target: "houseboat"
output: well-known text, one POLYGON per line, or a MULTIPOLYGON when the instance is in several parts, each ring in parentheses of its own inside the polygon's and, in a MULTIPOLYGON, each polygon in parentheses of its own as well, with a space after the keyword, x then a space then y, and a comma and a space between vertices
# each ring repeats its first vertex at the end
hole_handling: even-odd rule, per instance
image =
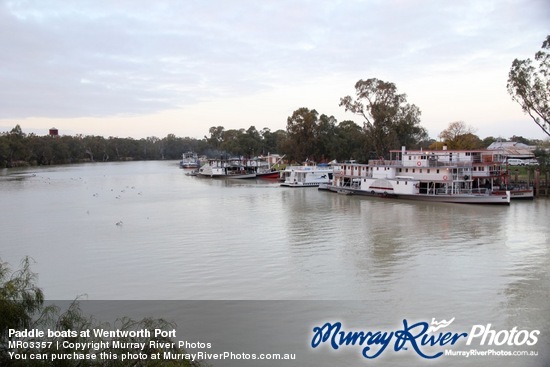
POLYGON ((245 179, 256 178, 256 173, 255 169, 242 163, 241 159, 237 158, 231 159, 211 159, 199 169, 198 174, 199 177, 221 178, 228 178, 245 179))
POLYGON ((318 165, 289 166, 282 172, 282 181, 281 186, 292 187, 317 187, 323 184, 328 184, 332 182, 334 175, 334 167, 327 164, 320 164, 318 165))
POLYGON ((494 153, 483 150, 467 151, 436 150, 432 151, 415 150, 409 151, 404 147, 400 150, 390 151, 390 160, 380 159, 372 160, 367 164, 345 163, 341 165, 334 175, 330 183, 321 187, 331 191, 345 193, 441 202, 479 204, 498 204, 509 205, 511 196, 510 191, 505 191, 498 194, 494 192, 495 185, 500 187, 504 172, 501 160, 494 158, 494 153))

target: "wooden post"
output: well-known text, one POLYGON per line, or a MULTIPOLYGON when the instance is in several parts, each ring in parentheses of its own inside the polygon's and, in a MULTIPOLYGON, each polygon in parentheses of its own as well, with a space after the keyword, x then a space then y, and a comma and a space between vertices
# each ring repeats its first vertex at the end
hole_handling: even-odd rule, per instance
MULTIPOLYGON (((535 195, 537 198, 540 194, 540 169, 538 168, 536 168, 534 172, 534 177, 535 195)), ((545 190, 546 195, 547 194, 547 190, 545 190)))
POLYGON ((546 170, 545 177, 545 196, 548 196, 549 192, 548 194, 549 188, 549 180, 548 182, 549 176, 549 172, 550 171, 546 170))

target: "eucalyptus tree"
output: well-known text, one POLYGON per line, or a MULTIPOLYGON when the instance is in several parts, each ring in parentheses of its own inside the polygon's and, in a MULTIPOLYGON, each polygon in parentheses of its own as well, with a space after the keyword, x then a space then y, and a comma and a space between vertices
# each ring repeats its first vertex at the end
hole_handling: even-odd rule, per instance
POLYGON ((146 159, 157 159, 160 154, 160 150, 161 140, 155 136, 151 136, 144 139, 140 139, 140 149, 142 156, 146 159))
POLYGON ((181 138, 175 136, 175 134, 171 133, 161 140, 163 140, 163 159, 176 159, 181 157, 183 149, 183 143, 181 138))
POLYGON ((6 135, 7 139, 7 150, 6 163, 7 167, 11 167, 16 164, 20 161, 27 161, 31 157, 32 153, 26 141, 27 136, 22 130, 19 124, 18 124, 6 135))
POLYGON ((329 116, 322 114, 319 118, 315 132, 315 138, 316 142, 315 147, 314 154, 317 160, 322 161, 326 161, 333 158, 337 149, 337 142, 335 138, 337 121, 333 116, 329 116))
POLYGON ((218 127, 213 126, 209 130, 210 137, 205 136, 206 141, 208 142, 211 148, 216 150, 220 148, 221 143, 222 143, 225 130, 223 126, 216 126, 218 127))
POLYGON ((273 133, 269 128, 265 127, 260 132, 262 145, 261 146, 260 154, 265 155, 269 154, 270 153, 278 153, 277 144, 278 137, 277 134, 273 133))
POLYGON ((5 168, 8 164, 8 158, 10 149, 9 148, 9 143, 7 135, 7 134, 2 133, 0 136, 0 168, 5 168))
POLYGON ((373 78, 365 80, 360 80, 355 84, 356 98, 347 96, 340 99, 340 106, 344 107, 346 111, 350 111, 364 118, 363 129, 367 144, 365 148, 370 151, 368 155, 382 156, 386 155, 389 149, 396 149, 403 145, 410 146, 415 146, 427 137, 427 132, 420 124, 420 111, 418 107, 407 103, 406 95, 398 93, 395 84, 373 78))
POLYGON ((31 152, 31 163, 39 165, 50 165, 54 160, 53 138, 49 137, 38 136, 32 133, 27 136, 26 140, 26 144, 29 148, 31 152))
POLYGON ((55 138, 47 137, 51 142, 52 147, 54 156, 53 160, 50 164, 55 164, 72 163, 72 157, 70 149, 70 141, 74 139, 69 136, 60 136, 55 138))
POLYGON ((282 154, 286 152, 284 145, 287 138, 287 131, 280 129, 273 132, 269 128, 264 128, 261 133, 262 137, 262 154, 265 155, 272 153, 282 154))
POLYGON ((261 153, 262 147, 262 137, 259 131, 254 126, 250 126, 244 133, 239 136, 239 145, 240 154, 247 157, 252 157, 257 155, 261 153))
POLYGON ((108 156, 107 151, 107 143, 105 138, 101 136, 89 135, 82 138, 83 146, 85 155, 87 155, 90 161, 97 161, 95 160, 101 161, 106 160, 107 156, 108 156))
POLYGON ((295 110, 291 116, 287 118, 287 142, 285 150, 291 160, 294 160, 300 162, 311 159, 315 160, 316 159, 315 155, 317 151, 317 138, 318 111, 314 110, 311 110, 305 107, 295 110))
POLYGON ((240 138, 244 133, 244 129, 230 129, 224 131, 223 135, 223 139, 219 147, 221 150, 233 155, 243 155, 243 151, 240 144, 240 138))
POLYGON ((349 120, 346 120, 339 123, 336 127, 334 141, 334 146, 335 145, 332 157, 340 162, 353 159, 362 162, 366 162, 368 159, 366 152, 363 148, 365 141, 365 136, 362 132, 362 128, 353 121, 349 120))
POLYGON ((519 103, 522 108, 545 133, 550 136, 550 35, 548 35, 542 45, 542 49, 535 54, 536 67, 531 59, 521 60, 515 59, 512 64, 509 74, 507 86, 508 92, 515 101, 519 103))

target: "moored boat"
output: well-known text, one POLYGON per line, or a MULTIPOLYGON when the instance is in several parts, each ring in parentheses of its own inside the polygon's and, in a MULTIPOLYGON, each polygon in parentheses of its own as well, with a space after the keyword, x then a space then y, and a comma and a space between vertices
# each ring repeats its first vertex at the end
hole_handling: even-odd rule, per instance
POLYGON ((209 161, 199 169, 198 176, 214 178, 226 178, 245 179, 256 178, 256 173, 254 169, 241 163, 240 159, 231 159, 227 160, 217 159, 213 159, 209 161))
POLYGON ((280 171, 276 170, 274 167, 284 156, 279 158, 273 165, 270 165, 267 159, 270 156, 266 157, 262 157, 245 160, 243 161, 245 165, 253 170, 256 174, 256 178, 271 179, 279 179, 280 175, 280 171))
POLYGON ((491 191, 495 195, 502 195, 507 191, 511 192, 510 193, 511 200, 534 200, 535 195, 534 194, 534 190, 532 187, 528 188, 514 187, 510 187, 512 188, 501 188, 491 191))
POLYGON ((327 164, 318 164, 320 165, 288 166, 283 172, 283 178, 284 182, 280 186, 293 187, 317 187, 321 184, 327 184, 331 183, 334 175, 334 167, 327 164))
POLYGON ((382 159, 372 160, 367 164, 346 163, 341 165, 339 170, 335 174, 331 183, 324 188, 334 192, 342 192, 365 195, 440 202, 472 204, 488 204, 509 205, 511 196, 510 191, 498 193, 492 191, 493 178, 500 176, 501 165, 484 156, 483 151, 426 151, 418 150, 408 151, 403 148, 390 152, 391 158, 387 160, 382 159))
POLYGON ((193 152, 187 152, 182 155, 182 159, 180 162, 180 168, 187 169, 195 169, 199 168, 200 164, 200 162, 199 158, 197 154, 193 152))

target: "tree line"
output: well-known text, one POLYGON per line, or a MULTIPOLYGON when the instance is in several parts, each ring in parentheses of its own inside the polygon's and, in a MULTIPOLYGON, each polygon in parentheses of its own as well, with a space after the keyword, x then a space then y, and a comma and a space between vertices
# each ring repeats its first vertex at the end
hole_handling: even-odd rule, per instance
MULTIPOLYGON (((426 129, 420 125, 421 110, 413 104, 408 103, 406 94, 399 93, 394 83, 373 78, 359 81, 355 84, 355 96, 346 96, 340 99, 340 107, 360 117, 362 125, 350 120, 338 122, 335 118, 306 107, 297 108, 287 119, 286 130, 271 131, 268 127, 258 131, 254 125, 246 129, 226 129, 222 126, 214 126, 209 129, 209 135, 201 139, 176 137, 173 133, 163 138, 153 137, 138 139, 88 135, 62 136, 42 136, 24 133, 18 124, 11 131, 0 133, 0 168, 33 165, 48 165, 72 163, 141 160, 179 159, 184 152, 191 151, 213 158, 217 157, 240 156, 249 158, 272 153, 284 154, 288 163, 300 163, 306 161, 320 162, 354 160, 363 164, 374 158, 387 157, 389 150, 405 146, 409 149, 440 149, 443 144, 450 149, 478 149, 485 148, 498 139, 493 137, 482 139, 474 134, 474 130, 462 121, 451 122, 439 136, 439 141, 430 138, 426 129)), ((531 145, 540 145, 542 141, 533 141, 515 136, 509 139, 531 145)))

